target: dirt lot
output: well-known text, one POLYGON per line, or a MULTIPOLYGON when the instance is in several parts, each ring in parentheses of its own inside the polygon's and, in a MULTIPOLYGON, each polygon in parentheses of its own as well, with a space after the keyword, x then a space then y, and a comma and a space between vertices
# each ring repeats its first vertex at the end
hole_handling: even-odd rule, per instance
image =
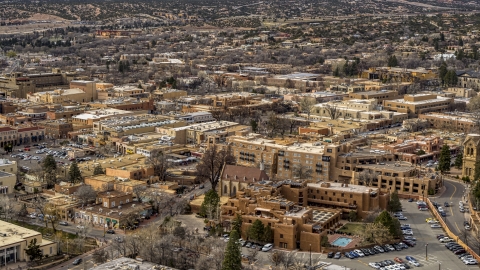
POLYGON ((201 234, 203 233, 203 229, 205 225, 204 220, 205 219, 200 218, 196 218, 194 214, 189 214, 191 215, 181 215, 175 216, 175 219, 182 222, 182 225, 185 225, 188 230, 194 231, 196 227, 197 229, 198 227, 198 233, 201 234))

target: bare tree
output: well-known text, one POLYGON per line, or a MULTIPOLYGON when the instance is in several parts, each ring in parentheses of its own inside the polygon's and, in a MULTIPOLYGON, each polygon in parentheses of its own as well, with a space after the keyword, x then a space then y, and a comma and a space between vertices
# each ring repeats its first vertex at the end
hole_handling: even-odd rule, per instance
POLYGON ((101 264, 105 263, 108 259, 108 252, 106 252, 104 248, 100 248, 95 250, 92 255, 92 259, 93 259, 95 263, 100 264, 101 264))
POLYGON ((300 179, 310 179, 312 176, 313 170, 307 166, 306 166, 302 164, 297 164, 293 166, 293 168, 292 172, 294 177, 298 177, 300 179))
POLYGON ((2 194, 1 196, 0 194, 0 207, 1 211, 4 216, 5 220, 11 219, 15 211, 15 203, 14 199, 10 197, 6 194, 2 194))
POLYGON ((167 176, 167 169, 171 167, 171 163, 168 160, 166 155, 163 151, 157 150, 151 152, 150 156, 146 159, 145 163, 150 165, 153 166, 155 176, 158 176, 160 181, 165 181, 165 180, 167 176))
POLYGON ((97 192, 89 185, 83 185, 79 187, 75 193, 76 197, 85 205, 89 203, 88 202, 92 201, 96 201, 95 200, 97 196, 97 192))
POLYGON ((135 196, 140 204, 142 201, 142 197, 145 196, 146 191, 147 187, 143 185, 137 185, 133 187, 132 191, 135 196))
POLYGON ((357 174, 357 178, 359 182, 360 185, 371 186, 372 182, 376 179, 378 179, 378 177, 380 174, 380 173, 369 170, 366 170, 362 171, 357 174))
POLYGON ((277 267, 277 266, 281 265, 285 258, 285 253, 281 251, 273 251, 275 252, 271 252, 268 256, 269 260, 272 262, 273 266, 277 267))
POLYGON ((277 131, 281 128, 281 121, 279 121, 279 118, 277 114, 273 112, 269 112, 267 116, 266 129, 267 127, 267 136, 269 137, 273 137, 277 131))
POLYGON ((295 264, 295 253, 292 251, 289 252, 284 255, 286 256, 283 256, 282 265, 285 270, 289 269, 291 266, 295 264))
POLYGON ((341 114, 340 109, 336 104, 325 104, 323 107, 323 108, 326 112, 329 115, 330 119, 334 120, 338 119, 341 114))
POLYGON ((220 179, 221 173, 224 165, 231 164, 229 165, 235 164, 235 157, 233 156, 229 147, 224 147, 220 149, 215 145, 213 145, 205 152, 200 162, 197 166, 197 173, 196 180, 202 182, 206 181, 210 181, 213 190, 216 190, 216 187, 220 179))
POLYGON ((316 102, 314 98, 307 97, 303 97, 300 101, 299 103, 300 109, 302 112, 307 114, 307 119, 309 122, 311 113, 312 112, 316 104, 316 102))

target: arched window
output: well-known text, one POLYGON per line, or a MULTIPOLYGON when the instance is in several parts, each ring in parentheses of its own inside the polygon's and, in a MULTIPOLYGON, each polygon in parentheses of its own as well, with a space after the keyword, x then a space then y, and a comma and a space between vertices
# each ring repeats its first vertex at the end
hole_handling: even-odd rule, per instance
POLYGON ((227 185, 224 185, 224 189, 223 193, 226 194, 228 194, 228 190, 227 185))
POLYGON ((236 185, 235 187, 234 185, 233 190, 232 196, 235 196, 236 194, 236 185))

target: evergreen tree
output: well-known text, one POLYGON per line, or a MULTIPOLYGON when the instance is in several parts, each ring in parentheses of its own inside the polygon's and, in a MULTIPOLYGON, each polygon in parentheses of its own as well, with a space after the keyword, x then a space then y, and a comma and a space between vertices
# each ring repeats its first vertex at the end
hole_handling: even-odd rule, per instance
POLYGON ((383 211, 375 220, 374 223, 379 223, 388 228, 391 235, 396 235, 396 230, 393 218, 392 217, 387 211, 383 211))
POLYGON ((200 208, 200 215, 207 218, 214 218, 220 201, 220 199, 217 193, 216 193, 213 189, 208 191, 205 195, 204 200, 200 208))
POLYGON ((74 160, 70 166, 68 174, 70 182, 74 183, 78 183, 83 181, 83 178, 79 169, 78 165, 74 160))
POLYGON ((263 224, 258 218, 250 227, 248 231, 248 234, 249 238, 255 241, 262 241, 264 235, 264 231, 265 229, 263 224))
POLYGON ((268 243, 272 243, 273 241, 273 231, 271 227, 272 226, 267 225, 264 230, 263 241, 263 242, 268 243))
POLYGON ((334 77, 339 77, 340 73, 339 67, 337 66, 334 71, 333 74, 334 77))
POLYGON ((96 166, 95 167, 93 172, 93 176, 94 175, 104 174, 105 173, 101 165, 99 164, 96 166))
POLYGON ((57 164, 53 156, 51 155, 47 155, 43 161, 41 166, 43 170, 45 179, 44 179, 47 183, 47 188, 52 188, 56 182, 57 170, 57 164))
POLYGON ((29 247, 25 249, 25 253, 28 255, 30 260, 33 261, 37 260, 42 258, 42 252, 40 248, 40 245, 37 245, 37 239, 35 238, 31 240, 28 246, 29 247))
POLYGON ((236 230, 232 230, 230 234, 230 237, 226 247, 224 259, 222 265, 222 270, 241 270, 242 268, 241 257, 241 248, 239 244, 238 243, 239 238, 239 234, 236 230))
POLYGON ((454 164, 457 169, 461 169, 461 168, 463 164, 463 153, 461 152, 459 152, 456 157, 454 164))
POLYGON ((480 178, 480 160, 477 160, 475 163, 474 170, 474 174, 473 179, 474 181, 478 181, 480 178))
POLYGON ((235 230, 239 232, 241 231, 242 222, 242 218, 240 214, 237 214, 235 218, 232 223, 232 230, 235 230))
POLYGON ((462 38, 460 37, 458 41, 458 45, 460 46, 464 46, 464 43, 462 38))
POLYGON ((445 35, 442 33, 440 33, 440 41, 445 41, 445 35))
POLYGON ((439 77, 441 81, 441 84, 444 85, 445 83, 445 77, 447 73, 448 72, 446 63, 444 61, 439 68, 439 77))
POLYGON ((451 159, 450 155, 451 155, 449 146, 446 144, 444 144, 441 150, 440 156, 439 159, 438 170, 442 173, 449 171, 450 171, 450 163, 451 159))
POLYGON ((387 207, 389 212, 397 212, 402 210, 402 206, 400 201, 399 198, 397 190, 395 188, 394 192, 391 193, 389 202, 387 207))
POLYGON ((387 65, 389 66, 387 67, 393 67, 398 66, 398 61, 395 55, 393 55, 389 57, 387 65))

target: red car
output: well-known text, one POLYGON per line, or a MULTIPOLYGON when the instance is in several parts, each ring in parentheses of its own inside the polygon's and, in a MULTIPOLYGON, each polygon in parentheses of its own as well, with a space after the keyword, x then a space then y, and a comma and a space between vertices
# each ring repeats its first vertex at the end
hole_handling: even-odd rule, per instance
POLYGON ((404 262, 401 258, 397 257, 395 257, 394 260, 395 262, 400 263, 404 263, 404 262))

